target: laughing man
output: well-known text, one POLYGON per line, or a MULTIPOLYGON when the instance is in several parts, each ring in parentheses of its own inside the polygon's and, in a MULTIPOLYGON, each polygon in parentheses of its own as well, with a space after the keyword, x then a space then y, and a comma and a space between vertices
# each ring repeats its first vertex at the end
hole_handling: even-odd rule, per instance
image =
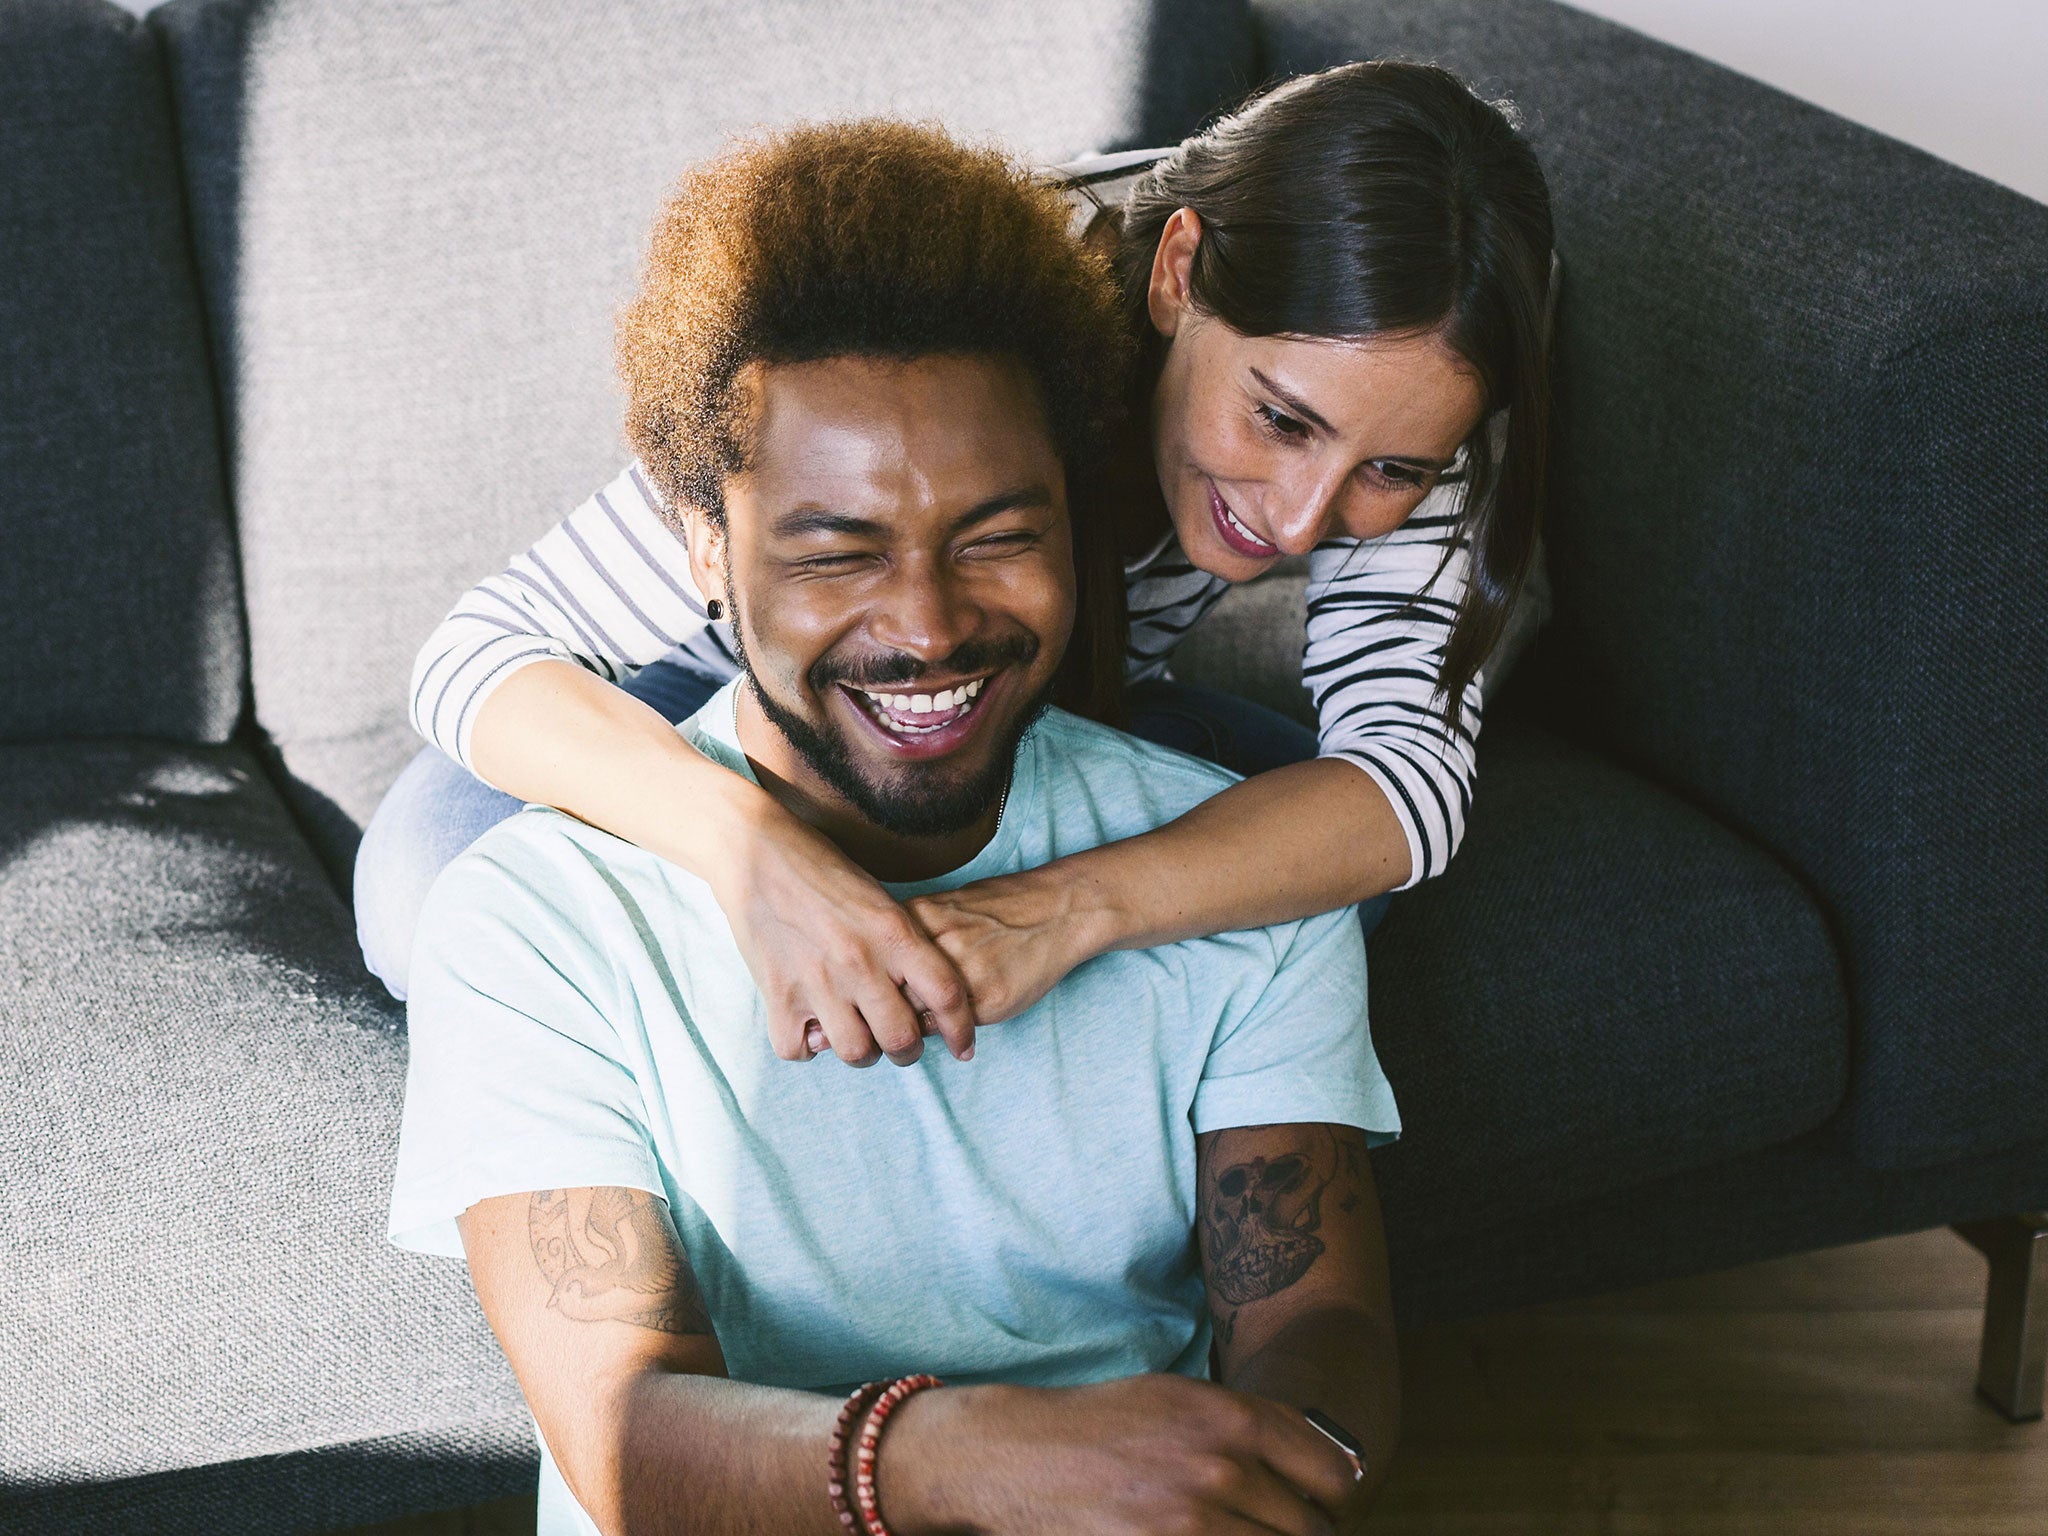
MULTIPOLYGON (((903 1070, 778 1057, 747 969, 708 886, 662 859, 557 812, 529 806, 454 863, 429 898, 414 959, 409 1086, 391 1223, 399 1244, 465 1258, 542 1436, 542 1532, 832 1532, 858 1530, 1321 1532, 1352 1522, 1385 1469, 1397 1428, 1394 1352, 1382 1236, 1366 1148, 1398 1127, 1366 1030, 1363 943, 1350 913, 1096 959, 1014 1021, 924 1054, 910 1014, 873 1030, 903 1070)), ((1060 201, 1000 160, 924 130, 873 123, 801 130, 731 151, 693 173, 661 215, 642 292, 621 329, 633 443, 677 518, 697 588, 722 604, 744 672, 679 729, 734 772, 752 778, 904 898, 1023 868, 1163 824, 1225 785, 1223 772, 1047 706, 1086 681, 1062 663, 1104 531, 1069 513, 1069 487, 1099 465, 1117 372, 1102 361, 1118 320, 1106 273, 1066 238, 1060 201)))

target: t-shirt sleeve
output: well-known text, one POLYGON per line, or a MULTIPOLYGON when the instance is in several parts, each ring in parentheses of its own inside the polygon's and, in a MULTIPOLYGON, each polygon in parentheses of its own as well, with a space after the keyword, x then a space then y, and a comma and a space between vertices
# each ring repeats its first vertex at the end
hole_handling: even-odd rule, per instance
POLYGON ((1319 1122, 1354 1126, 1366 1132, 1370 1146, 1395 1140, 1401 1128, 1393 1094, 1378 1061, 1369 1032, 1365 948, 1356 910, 1348 908, 1266 931, 1278 945, 1278 960, 1267 983, 1247 1008, 1227 1014, 1214 1039, 1193 1102, 1192 1121, 1197 1135, 1238 1126, 1319 1122))
POLYGON ((628 1048, 608 1017, 623 1017, 609 1003, 611 969, 566 922, 558 905, 575 887, 522 864, 538 856, 501 835, 452 864, 430 893, 418 928, 408 1009, 410 1059, 389 1223, 390 1241, 415 1251, 462 1256, 454 1218, 480 1199, 535 1190, 587 1186, 630 1186, 667 1198, 628 1048))

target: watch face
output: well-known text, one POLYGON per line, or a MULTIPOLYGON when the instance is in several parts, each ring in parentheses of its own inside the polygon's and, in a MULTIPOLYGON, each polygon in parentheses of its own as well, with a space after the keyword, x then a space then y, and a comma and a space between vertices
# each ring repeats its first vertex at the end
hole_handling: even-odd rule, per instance
POLYGON ((1362 1480, 1366 1472, 1362 1447, 1355 1437, 1328 1416, 1313 1408, 1302 1409, 1305 1419, 1316 1429, 1335 1444, 1352 1462, 1356 1479, 1362 1480))

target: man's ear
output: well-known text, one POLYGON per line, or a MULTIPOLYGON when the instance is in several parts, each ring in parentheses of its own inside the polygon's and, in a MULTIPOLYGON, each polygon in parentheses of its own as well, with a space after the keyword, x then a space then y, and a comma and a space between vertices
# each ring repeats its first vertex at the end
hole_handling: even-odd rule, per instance
POLYGON ((1156 248, 1147 290, 1147 306, 1150 319, 1160 335, 1172 339, 1191 306, 1190 285, 1192 264, 1202 237, 1201 219, 1191 208, 1179 208, 1166 222, 1156 248))
POLYGON ((692 505, 682 508, 686 531, 686 544, 691 577, 698 591, 706 600, 720 602, 728 616, 732 610, 731 598, 726 589, 725 527, 705 509, 692 505))

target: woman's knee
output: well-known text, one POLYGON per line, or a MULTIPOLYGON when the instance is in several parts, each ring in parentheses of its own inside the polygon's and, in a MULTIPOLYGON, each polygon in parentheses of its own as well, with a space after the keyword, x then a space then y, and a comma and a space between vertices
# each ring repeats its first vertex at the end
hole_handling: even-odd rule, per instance
POLYGON ((447 864, 490 828, 518 810, 522 802, 488 786, 434 748, 423 749, 393 783, 365 831, 357 853, 353 881, 358 938, 368 967, 400 1001, 405 998, 413 934, 429 888, 447 864))

